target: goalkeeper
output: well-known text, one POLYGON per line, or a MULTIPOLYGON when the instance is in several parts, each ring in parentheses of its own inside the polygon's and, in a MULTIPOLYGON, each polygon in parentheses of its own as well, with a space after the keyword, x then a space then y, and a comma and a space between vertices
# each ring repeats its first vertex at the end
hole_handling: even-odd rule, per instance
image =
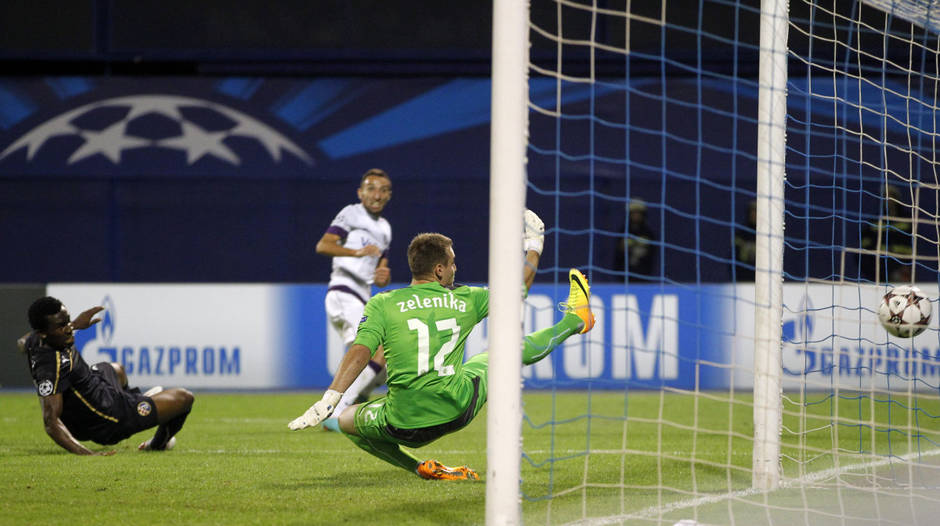
MULTIPOLYGON (((410 286, 378 294, 368 301, 354 342, 345 355, 330 387, 319 401, 288 425, 292 431, 317 425, 330 415, 343 394, 379 347, 384 346, 388 375, 386 396, 342 412, 338 426, 358 447, 383 460, 427 479, 479 479, 478 473, 465 466, 450 468, 434 460, 421 461, 400 447, 418 448, 466 426, 480 411, 487 399, 487 353, 482 353, 464 362, 464 343, 471 330, 488 315, 488 288, 454 285, 456 265, 452 240, 438 233, 422 233, 413 238, 408 249, 408 262, 413 277, 410 286)), ((589 331, 595 323, 589 304, 589 287, 586 279, 577 269, 570 269, 570 294, 564 308, 566 313, 558 324, 524 337, 523 362, 530 365, 545 357, 569 336, 589 331)), ((544 225, 535 213, 525 211, 525 238, 526 260, 524 280, 527 291, 533 282, 543 243, 544 225)))

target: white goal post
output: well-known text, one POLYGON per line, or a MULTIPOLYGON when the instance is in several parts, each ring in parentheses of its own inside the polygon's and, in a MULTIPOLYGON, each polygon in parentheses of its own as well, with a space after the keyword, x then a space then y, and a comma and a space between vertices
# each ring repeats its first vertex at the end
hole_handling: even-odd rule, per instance
POLYGON ((781 325, 783 305, 784 193, 786 142, 786 111, 788 0, 763 0, 761 4, 759 97, 758 102, 758 146, 756 252, 755 271, 754 438, 752 486, 763 490, 776 488, 780 480, 780 436, 782 421, 782 370, 781 325))
POLYGON ((522 338, 520 285, 523 274, 522 257, 507 257, 508 254, 520 254, 525 193, 525 151, 527 138, 528 4, 527 0, 495 0, 493 18, 493 59, 489 247, 488 271, 490 292, 488 335, 489 362, 488 375, 487 452, 486 523, 490 525, 515 525, 521 523, 520 478, 522 413, 521 406, 521 344, 522 338))

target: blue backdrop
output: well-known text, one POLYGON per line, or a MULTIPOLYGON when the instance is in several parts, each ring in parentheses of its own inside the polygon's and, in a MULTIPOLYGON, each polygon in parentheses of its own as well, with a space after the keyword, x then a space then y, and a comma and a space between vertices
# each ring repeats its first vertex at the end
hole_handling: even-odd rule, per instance
MULTIPOLYGON (((394 196, 385 213, 393 226, 392 279, 407 279, 404 250, 413 234, 433 229, 455 238, 464 280, 486 281, 489 178, 489 79, 449 77, 395 78, 26 77, 0 79, 0 241, 15 254, 0 261, 0 277, 8 282, 91 281, 128 282, 306 282, 327 280, 330 261, 313 253, 315 244, 341 206, 355 201, 360 174, 372 167, 384 168, 394 180, 394 196)), ((669 88, 702 100, 703 107, 721 108, 736 100, 742 118, 693 112, 707 132, 708 149, 687 124, 689 113, 682 96, 657 101, 644 93, 659 93, 658 78, 632 81, 630 113, 623 116, 623 92, 566 85, 562 103, 575 115, 591 109, 600 117, 615 113, 630 126, 628 143, 622 130, 583 133, 577 120, 559 125, 532 114, 528 203, 551 227, 542 266, 548 272, 576 265, 590 271, 595 282, 623 280, 611 268, 629 197, 640 196, 650 203, 649 221, 657 234, 657 274, 675 282, 721 282, 731 280, 734 223, 742 223, 754 191, 754 125, 747 112, 756 109, 756 90, 748 85, 669 78, 669 88), (589 153, 593 163, 574 162, 589 153)), ((788 250, 787 270, 798 276, 817 268, 824 278, 832 267, 832 245, 857 244, 858 223, 801 231, 801 217, 833 208, 876 214, 879 178, 873 174, 868 195, 821 185, 809 191, 806 167, 792 175, 794 203, 808 202, 819 210, 792 205, 787 227, 816 248, 810 255, 788 250)), ((534 101, 554 97, 553 86, 534 81, 531 88, 534 101)), ((819 177, 831 182, 832 168, 819 167, 819 177)))

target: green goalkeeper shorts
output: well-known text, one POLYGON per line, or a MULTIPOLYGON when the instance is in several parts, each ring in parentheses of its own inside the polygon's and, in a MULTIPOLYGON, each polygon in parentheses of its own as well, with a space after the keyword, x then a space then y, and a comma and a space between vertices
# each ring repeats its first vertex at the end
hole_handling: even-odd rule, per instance
POLYGON ((450 422, 424 428, 410 429, 398 428, 388 423, 386 409, 387 397, 381 397, 358 407, 355 417, 356 430, 359 436, 366 439, 395 443, 413 448, 424 446, 445 435, 458 430, 469 424, 482 408, 486 401, 486 391, 487 353, 482 353, 473 357, 464 364, 461 373, 470 380, 474 388, 473 396, 463 413, 450 422))

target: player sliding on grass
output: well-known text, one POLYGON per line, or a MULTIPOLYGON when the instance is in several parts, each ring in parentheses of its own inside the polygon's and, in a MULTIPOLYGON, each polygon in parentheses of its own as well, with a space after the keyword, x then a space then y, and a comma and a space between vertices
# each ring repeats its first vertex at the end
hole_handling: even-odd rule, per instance
MULTIPOLYGON (((434 460, 421 461, 399 446, 417 448, 464 427, 476 416, 486 402, 488 353, 478 354, 464 363, 464 343, 474 326, 488 315, 488 288, 453 285, 456 271, 455 254, 451 239, 435 232, 415 236, 408 249, 408 261, 413 277, 410 287, 377 294, 368 302, 355 341, 344 357, 332 384, 321 400, 288 425, 292 430, 315 426, 329 416, 347 388, 380 345, 384 346, 388 372, 388 395, 374 401, 347 409, 339 418, 339 427, 357 446, 378 458, 428 479, 479 479, 477 472, 465 466, 450 468, 434 460)), ((570 293, 564 308, 566 313, 558 324, 526 336, 523 347, 523 363, 530 364, 542 359, 569 336, 589 331, 595 323, 589 304, 589 287, 586 279, 577 269, 570 269, 570 293)), ((544 227, 541 220, 531 211, 526 211, 525 234, 526 264, 524 278, 526 290, 532 285, 542 248, 544 227)))
POLYGON ((32 331, 17 342, 27 356, 31 374, 40 397, 45 431, 61 447, 72 453, 83 455, 111 455, 116 451, 92 451, 78 441, 89 440, 106 445, 114 444, 134 434, 157 425, 154 437, 137 446, 141 450, 163 450, 171 448, 175 442, 174 436, 181 428, 193 405, 194 397, 188 390, 180 388, 167 389, 157 388, 142 394, 139 389, 129 389, 127 377, 121 364, 104 362, 89 366, 74 346, 74 331, 88 328, 101 320, 93 317, 104 307, 94 307, 83 312, 71 321, 68 311, 58 299, 46 297, 34 301, 27 312, 32 331))

